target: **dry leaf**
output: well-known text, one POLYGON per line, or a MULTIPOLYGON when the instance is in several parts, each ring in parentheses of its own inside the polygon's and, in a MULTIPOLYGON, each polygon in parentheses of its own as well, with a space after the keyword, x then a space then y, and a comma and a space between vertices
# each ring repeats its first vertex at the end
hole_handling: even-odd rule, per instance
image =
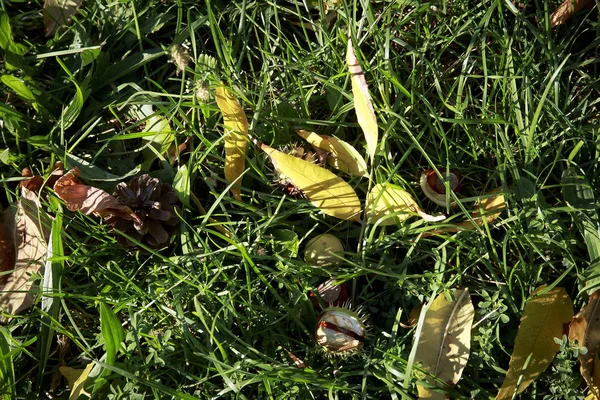
POLYGON ((378 140, 378 128, 377 121, 362 68, 359 64, 355 54, 351 39, 349 37, 347 52, 347 63, 351 77, 352 86, 352 90, 354 98, 354 106, 358 122, 364 132, 367 145, 367 151, 372 163, 375 156, 378 140))
POLYGON ((406 323, 400 322, 399 325, 403 328, 407 329, 411 328, 417 324, 419 317, 420 314, 422 310, 422 305, 419 305, 412 308, 409 314, 408 319, 406 323))
MULTIPOLYGON (((440 294, 433 302, 427 311, 424 321, 415 358, 416 361, 421 363, 422 368, 434 377, 445 382, 450 385, 454 385, 458 382, 467 363, 470 353, 471 329, 474 317, 474 309, 467 289, 455 291, 454 296, 456 300, 448 303, 444 294, 440 294)), ((432 391, 417 383, 419 398, 444 399, 444 394, 432 391)), ((438 383, 432 378, 428 376, 427 380, 432 384, 438 383)))
POLYGON ((436 216, 432 216, 422 211, 410 194, 398 186, 389 184, 378 184, 373 187, 367 196, 367 199, 365 207, 368 223, 372 224, 379 223, 379 225, 395 225, 396 221, 402 222, 414 215, 417 214, 426 221, 433 222, 439 221, 445 219, 445 215, 436 216), (393 218, 389 217, 393 214, 393 218))
POLYGON ((92 370, 94 366, 94 363, 89 363, 84 370, 79 369, 75 369, 70 367, 64 366, 59 366, 60 373, 67 379, 69 387, 71 388, 71 392, 69 396, 69 400, 77 400, 81 395, 86 394, 87 396, 91 396, 86 392, 84 390, 84 384, 92 370))
POLYGON ((508 369, 505 379, 495 400, 505 400, 512 399, 514 394, 519 394, 524 390, 549 366, 560 347, 553 339, 563 337, 563 325, 569 322, 573 315, 573 304, 564 288, 556 287, 543 294, 536 295, 544 290, 545 286, 538 288, 527 302, 523 311, 508 369), (524 370, 524 365, 530 356, 529 363, 524 370))
POLYGON ((312 163, 276 150, 260 142, 255 142, 269 156, 276 170, 287 178, 296 188, 300 189, 312 204, 326 214, 345 220, 359 221, 361 209, 360 201, 354 189, 345 181, 328 170, 312 163))
POLYGON ((506 205, 504 195, 501 191, 501 188, 491 191, 489 195, 480 199, 476 210, 471 213, 471 216, 475 224, 471 220, 452 224, 454 225, 437 229, 424 233, 423 237, 445 233, 454 232, 459 232, 463 230, 471 230, 475 229, 479 226, 483 226, 485 220, 488 224, 497 219, 505 208, 506 205))
POLYGON ((47 256, 50 220, 49 216, 41 210, 39 200, 36 194, 26 188, 22 188, 17 213, 16 229, 14 239, 16 246, 16 258, 13 272, 6 278, 6 282, 1 286, 0 295, 0 309, 4 312, 10 314, 16 314, 29 307, 33 304, 33 300, 31 275, 37 273, 44 264, 47 256))
POLYGON ((115 215, 126 220, 132 220, 141 225, 142 223, 134 212, 127 206, 119 203, 115 197, 100 189, 83 184, 78 180, 79 172, 77 167, 69 171, 56 182, 54 186, 54 190, 57 196, 66 203, 67 208, 71 211, 78 210, 88 215, 93 214, 102 217, 110 215, 115 215))
POLYGON ((600 366, 596 365, 599 359, 600 345, 600 291, 595 291, 589 298, 588 303, 584 309, 574 316, 569 326, 569 339, 577 341, 580 347, 586 347, 588 351, 586 354, 579 353, 580 368, 581 374, 585 380, 591 392, 598 398, 600 398, 600 366))
POLYGON ((236 181, 240 178, 245 168, 245 157, 247 145, 248 129, 248 122, 245 114, 240 104, 224 86, 217 87, 215 95, 217 104, 223 115, 223 122, 225 129, 225 165, 224 174, 226 179, 231 182, 236 182, 236 184, 231 190, 237 200, 241 200, 241 194, 240 183, 236 181))
POLYGON ((299 136, 306 140, 316 149, 324 150, 330 154, 327 160, 328 164, 341 171, 353 176, 368 176, 367 165, 364 159, 356 149, 350 144, 335 137, 326 135, 319 135, 313 132, 302 130, 296 130, 299 136))
MULTIPOLYGON (((0 225, 0 272, 9 271, 13 269, 16 261, 16 253, 17 251, 15 238, 16 236, 16 225, 14 209, 10 207, 2 211, 0 225)), ((0 283, 5 282, 8 277, 5 275, 0 275, 0 283)))
POLYGON ((43 17, 46 37, 53 35, 60 27, 66 25, 71 21, 71 17, 76 13, 83 0, 45 0, 43 8, 43 17))
POLYGON ((562 4, 554 11, 550 17, 550 26, 551 28, 564 23, 573 16, 572 15, 584 8, 590 8, 596 3, 590 0, 564 0, 562 4))

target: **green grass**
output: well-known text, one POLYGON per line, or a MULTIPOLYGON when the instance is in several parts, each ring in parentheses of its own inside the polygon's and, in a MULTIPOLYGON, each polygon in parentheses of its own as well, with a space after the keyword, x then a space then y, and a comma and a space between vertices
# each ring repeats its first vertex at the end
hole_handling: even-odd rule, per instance
MULTIPOLYGON (((171 124, 178 144, 191 136, 186 174, 179 175, 211 216, 234 233, 228 239, 192 204, 183 208, 179 232, 168 249, 154 253, 129 251, 119 246, 101 219, 69 211, 51 196, 47 205, 56 217, 52 239, 56 257, 47 265, 53 278, 51 296, 37 295, 34 307, 7 323, 0 339, 0 378, 15 381, 15 399, 69 398, 66 380, 55 382, 59 365, 82 368, 92 360, 98 362, 87 390, 99 399, 192 398, 287 399, 416 399, 416 378, 404 379, 415 330, 400 327, 412 309, 440 291, 469 287, 476 311, 470 360, 451 398, 493 398, 502 382, 525 300, 534 289, 543 284, 564 286, 579 309, 598 269, 597 198, 600 181, 599 27, 596 11, 583 11, 564 26, 548 31, 548 15, 559 3, 539 0, 516 4, 502 0, 436 2, 390 1, 339 1, 337 18, 329 27, 323 20, 323 4, 298 1, 85 1, 70 27, 44 38, 40 2, 4 1, 0 3, 16 44, 1 50, 0 123, 3 208, 18 197, 16 184, 24 167, 46 175, 57 160, 80 168, 86 182, 112 192, 114 185, 140 172, 146 146, 138 133, 146 124, 135 106, 148 104, 171 124), (340 137, 365 153, 365 142, 354 115, 345 58, 347 34, 351 34, 370 89, 380 127, 380 145, 372 182, 391 182, 406 187, 429 213, 445 212, 423 197, 417 184, 421 169, 458 168, 463 176, 462 208, 469 211, 477 196, 502 186, 508 207, 496 222, 477 231, 422 237, 433 225, 414 218, 397 227, 374 227, 326 217, 304 200, 293 200, 271 185, 273 167, 260 150, 250 146, 243 181, 244 203, 232 199, 223 176, 222 117, 212 96, 207 102, 194 96, 194 89, 206 84, 212 93, 221 80, 244 105, 254 136, 276 147, 300 142, 293 129, 302 128, 340 137), (328 358, 317 346, 313 336, 317 313, 306 294, 330 276, 350 283, 353 304, 367 311, 369 332, 363 351, 347 359, 328 358), (326 232, 338 236, 346 246, 345 263, 334 270, 304 264, 300 252, 311 237, 326 232), (193 62, 178 76, 168 50, 174 43, 187 46, 193 62), (292 230, 301 242, 288 256, 280 256, 281 244, 272 236, 282 229, 292 230), (297 368, 287 351, 306 362, 307 369, 297 368)), ((521 398, 544 399, 583 398, 574 356, 567 349, 521 398)), ((179 167, 155 159, 148 172, 172 184, 179 167)), ((363 202, 370 182, 355 178, 349 180, 363 202)), ((450 212, 451 221, 465 220, 464 210, 450 212)))

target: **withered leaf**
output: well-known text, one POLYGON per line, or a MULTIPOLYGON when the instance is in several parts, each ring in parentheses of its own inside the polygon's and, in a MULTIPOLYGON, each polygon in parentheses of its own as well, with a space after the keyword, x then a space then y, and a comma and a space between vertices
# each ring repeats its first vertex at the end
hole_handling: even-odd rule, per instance
POLYGON ((590 8, 596 3, 591 0, 564 0, 562 4, 554 11, 550 17, 550 26, 551 28, 564 23, 573 16, 572 15, 584 8, 590 8))
POLYGON ((116 198, 103 190, 90 186, 82 184, 78 179, 79 171, 77 167, 69 171, 56 182, 54 186, 54 190, 57 196, 66 203, 67 208, 71 211, 80 211, 88 215, 93 214, 102 217, 110 215, 117 216, 123 219, 129 220, 133 220, 140 224, 142 223, 134 212, 127 206, 119 203, 116 198))
POLYGON ((65 25, 70 22, 72 17, 77 11, 83 0, 45 0, 43 8, 43 16, 46 36, 52 36, 60 27, 65 25))
POLYGON ((578 314, 574 316, 569 326, 569 339, 577 341, 580 347, 586 347, 588 351, 586 354, 579 353, 578 357, 580 364, 580 371, 590 390, 597 398, 600 398, 600 369, 597 363, 600 350, 600 291, 595 291, 589 298, 588 304, 578 314))
POLYGON ((14 271, 6 278, 6 282, 0 286, 0 309, 4 312, 11 314, 16 314, 29 307, 33 304, 33 300, 31 275, 37 273, 44 264, 47 256, 47 243, 49 236, 50 217, 41 210, 39 200, 36 194, 26 188, 22 188, 17 211, 17 220, 14 241, 16 245, 16 259, 14 265, 14 271))

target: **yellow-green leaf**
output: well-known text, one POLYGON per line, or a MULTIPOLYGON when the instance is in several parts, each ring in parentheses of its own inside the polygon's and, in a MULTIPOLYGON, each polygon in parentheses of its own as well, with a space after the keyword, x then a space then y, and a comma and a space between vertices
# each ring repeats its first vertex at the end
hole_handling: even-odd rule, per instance
POLYGON ((295 130, 298 134, 312 145, 316 149, 321 149, 331 154, 327 159, 327 163, 333 167, 352 176, 368 176, 367 165, 364 159, 356 149, 350 144, 335 137, 326 135, 319 135, 313 132, 302 130, 295 130))
POLYGON ((488 224, 497 219, 505 208, 506 205, 504 195, 501 191, 500 187, 480 199, 476 209, 470 214, 473 221, 470 220, 456 223, 453 223, 453 226, 447 226, 425 233, 424 236, 428 236, 451 232, 459 232, 463 230, 473 230, 483 225, 485 220, 488 224))
POLYGON ((89 396, 84 390, 84 384, 93 368, 94 363, 89 363, 84 370, 79 369, 75 369, 70 367, 64 366, 59 367, 60 372, 67 380, 68 384, 71 389, 71 392, 69 396, 69 400, 77 400, 80 395, 86 394, 89 396))
POLYGON ((224 86, 217 87, 215 95, 217 104, 223 115, 223 122, 225 129, 225 166, 224 171, 225 177, 228 181, 237 183, 230 189, 237 200, 241 200, 241 186, 238 180, 244 171, 245 165, 245 156, 247 147, 248 127, 248 122, 241 105, 224 86))
MULTIPOLYGON (((415 361, 420 362, 422 368, 431 375, 426 379, 432 384, 438 383, 432 377, 452 385, 456 384, 460 378, 470 356, 471 329, 474 317, 474 309, 467 289, 455 291, 454 296, 456 300, 449 302, 443 293, 436 298, 427 311, 418 344, 415 361)), ((422 385, 417 384, 419 398, 443 399, 446 397, 442 393, 430 390, 422 385)))
POLYGON ((372 163, 375 156, 378 140, 378 128, 377 121, 372 103, 370 97, 364 73, 358 62, 352 43, 351 38, 348 41, 347 55, 346 59, 351 77, 353 97, 354 97, 354 106, 358 122, 364 133, 367 144, 367 151, 372 163))
POLYGON ((281 152, 259 142, 259 146, 270 158, 276 170, 283 175, 295 186, 301 190, 309 201, 324 213, 341 219, 359 221, 361 209, 360 201, 354 189, 345 181, 328 170, 312 163, 281 152))
POLYGON ((595 291, 589 298, 588 303, 584 309, 574 316, 569 326, 569 339, 577 341, 580 347, 586 347, 588 351, 585 354, 579 353, 578 358, 580 362, 580 371, 587 384, 590 391, 598 398, 600 398, 600 367, 598 364, 600 349, 600 291, 595 291))
POLYGON ((368 194, 365 207, 368 223, 372 224, 379 223, 379 225, 394 225, 398 222, 402 222, 414 215, 418 215, 425 220, 431 222, 439 221, 445 219, 445 215, 435 216, 429 215, 422 211, 410 194, 398 186, 389 184, 378 184, 374 186, 368 194))
POLYGON ((546 286, 539 287, 527 302, 523 311, 508 369, 505 379, 495 400, 507 400, 512 399, 514 394, 519 394, 529 386, 550 364, 560 347, 553 339, 563 337, 563 325, 569 322, 573 316, 573 304, 564 288, 556 287, 544 293, 546 286))
POLYGON ((142 169, 149 169, 151 165, 156 158, 167 154, 175 139, 175 136, 167 119, 161 116, 155 114, 149 118, 143 131, 149 133, 149 136, 144 137, 143 140, 145 142, 146 146, 143 151, 144 162, 142 164, 142 169))
POLYGON ((65 25, 71 21, 71 17, 76 13, 83 0, 45 0, 43 8, 43 18, 45 26, 45 30, 46 36, 52 36, 61 26, 65 25))

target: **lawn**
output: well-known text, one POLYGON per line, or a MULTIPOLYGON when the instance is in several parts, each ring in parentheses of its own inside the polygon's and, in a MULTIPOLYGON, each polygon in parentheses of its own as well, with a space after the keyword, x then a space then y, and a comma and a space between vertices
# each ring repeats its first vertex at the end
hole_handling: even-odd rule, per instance
MULTIPOLYGON (((73 206, 49 181, 39 192, 39 220, 48 230, 48 258, 32 273, 31 305, 17 314, 6 309, 4 302, 16 293, 3 292, 0 337, 0 399, 71 399, 75 398, 118 399, 417 399, 417 386, 433 387, 418 354, 418 339, 426 324, 425 311, 440 294, 449 301, 467 288, 474 308, 469 357, 457 385, 436 384, 452 398, 494 398, 504 382, 524 308, 539 287, 564 288, 578 313, 600 284, 600 239, 597 210, 600 150, 600 30, 597 9, 583 9, 563 24, 550 29, 550 15, 559 1, 457 0, 439 2, 342 0, 219 1, 159 0, 84 1, 70 21, 43 21, 43 1, 0 0, 0 167, 5 231, 7 211, 24 199, 23 168, 48 181, 57 165, 81 173, 77 187, 110 197, 145 173, 165 184, 159 203, 178 202, 163 219, 148 221, 148 234, 132 230, 131 214, 73 206), (357 177, 321 163, 357 194, 363 210, 375 187, 395 187, 415 200, 411 214, 389 214, 384 223, 374 223, 367 213, 339 219, 317 205, 308 189, 287 180, 265 146, 320 163, 319 153, 296 133, 296 128, 342 139, 366 159, 367 172, 357 177), (344 305, 363 318, 367 333, 353 336, 359 348, 339 354, 320 346, 315 336, 325 302, 317 295, 319 285, 330 279, 343 286, 344 305), (244 164, 238 184, 225 178, 228 117, 214 95, 224 91, 242 106, 253 142, 242 135, 244 164), (368 144, 355 109, 355 94, 346 59, 350 38, 370 93, 378 128, 376 147, 368 144), (344 248, 331 265, 304 254, 310 240, 321 234, 333 234, 344 248), (451 171, 461 180, 454 193, 446 192, 451 182, 442 183, 442 207, 428 198, 419 186, 422 173, 431 169, 433 180, 451 171), (476 219, 487 199, 503 193, 500 214, 476 219), (445 215, 447 219, 420 217, 416 206, 432 217, 445 215)), ((579 344, 569 341, 566 335, 548 335, 559 353, 518 399, 583 399, 586 386, 578 365, 579 344)), ((2 268, 5 280, 14 267, 2 268)))

